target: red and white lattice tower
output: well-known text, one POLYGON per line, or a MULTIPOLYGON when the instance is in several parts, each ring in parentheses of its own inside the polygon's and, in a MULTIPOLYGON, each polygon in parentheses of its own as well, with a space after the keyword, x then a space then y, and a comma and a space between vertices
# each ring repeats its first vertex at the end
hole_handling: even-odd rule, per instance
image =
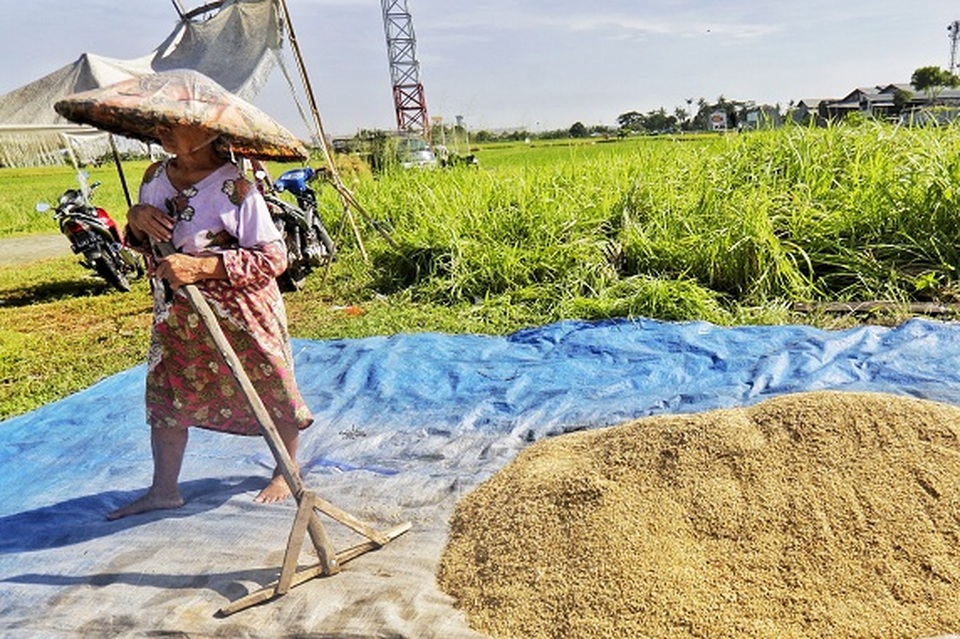
POLYGON ((424 91, 420 76, 420 68, 416 53, 416 40, 411 17, 405 0, 381 0, 397 124, 399 132, 420 134, 426 138, 430 130, 424 91))

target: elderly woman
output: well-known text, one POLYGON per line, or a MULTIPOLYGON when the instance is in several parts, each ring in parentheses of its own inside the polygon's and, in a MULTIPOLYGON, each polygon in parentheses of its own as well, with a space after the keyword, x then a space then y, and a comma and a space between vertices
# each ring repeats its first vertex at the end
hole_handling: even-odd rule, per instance
MULTIPOLYGON (((129 244, 146 248, 150 241, 171 242, 178 252, 153 262, 154 317, 146 384, 146 414, 150 426, 154 466, 153 483, 144 495, 107 515, 110 520, 153 510, 181 507, 184 502, 177 484, 191 426, 244 435, 260 435, 259 424, 229 369, 180 286, 195 284, 215 312, 226 335, 273 420, 290 457, 295 461, 300 431, 314 421, 295 383, 284 305, 274 278, 286 268, 286 251, 261 195, 239 169, 220 155, 209 132, 200 127, 160 125, 155 133, 172 159, 153 164, 144 175, 139 202, 128 211, 126 234, 129 244)), ((254 501, 268 503, 284 499, 291 494, 279 468, 254 501)))

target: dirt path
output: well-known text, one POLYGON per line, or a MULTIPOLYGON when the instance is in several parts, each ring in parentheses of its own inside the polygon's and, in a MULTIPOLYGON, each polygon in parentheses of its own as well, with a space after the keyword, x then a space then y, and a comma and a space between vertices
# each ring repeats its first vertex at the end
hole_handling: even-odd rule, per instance
POLYGON ((62 234, 47 234, 5 238, 0 238, 0 267, 9 266, 28 262, 71 254, 69 242, 62 234))

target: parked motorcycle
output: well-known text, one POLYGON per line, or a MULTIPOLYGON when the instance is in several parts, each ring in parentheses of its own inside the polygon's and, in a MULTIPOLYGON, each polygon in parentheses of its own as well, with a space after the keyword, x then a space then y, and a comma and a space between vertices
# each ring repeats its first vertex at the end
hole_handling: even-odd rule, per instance
POLYGON ((307 276, 315 269, 333 260, 336 252, 334 243, 317 211, 316 193, 311 184, 319 175, 313 168, 305 167, 286 171, 270 184, 267 183, 265 171, 257 171, 256 175, 276 226, 281 231, 287 248, 288 268, 277 280, 282 290, 289 291, 301 290, 307 276), (288 192, 295 198, 297 206, 279 197, 282 192, 288 192))
MULTIPOLYGON (((80 255, 80 264, 94 271, 111 285, 122 292, 130 291, 129 277, 141 277, 144 273, 144 264, 140 255, 124 245, 116 223, 105 210, 90 203, 93 193, 101 183, 97 181, 86 188, 68 189, 59 198, 52 218, 58 222, 61 232, 69 239, 73 253, 80 255)), ((35 206, 38 213, 51 210, 51 205, 42 201, 35 206)))

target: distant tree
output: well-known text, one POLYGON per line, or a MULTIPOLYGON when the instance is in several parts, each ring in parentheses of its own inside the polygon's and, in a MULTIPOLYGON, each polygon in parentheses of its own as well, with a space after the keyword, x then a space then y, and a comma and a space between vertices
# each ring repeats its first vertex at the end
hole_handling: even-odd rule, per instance
POLYGON ((569 132, 570 137, 577 138, 582 138, 588 136, 588 132, 586 127, 583 123, 578 121, 570 127, 569 132))
POLYGON ((677 122, 677 117, 667 114, 666 109, 662 108, 648 113, 645 118, 644 127, 650 132, 660 132, 674 129, 677 122))
POLYGON ((902 111, 909 103, 913 96, 912 92, 899 88, 894 91, 893 98, 894 105, 897 112, 902 111))
POLYGON ((927 66, 918 68, 914 71, 911 77, 911 86, 918 91, 925 92, 931 101, 935 101, 937 96, 947 87, 956 87, 960 83, 960 79, 952 73, 937 66, 927 66))
POLYGON ((560 139, 565 139, 571 137, 571 132, 569 128, 565 129, 557 129, 538 132, 533 136, 537 139, 545 140, 560 139))
POLYGON ((473 134, 474 141, 479 143, 483 143, 492 141, 496 138, 490 131, 484 129, 478 131, 473 134))
POLYGON ((620 128, 629 130, 638 131, 644 129, 644 124, 645 116, 637 111, 631 111, 621 114, 617 118, 617 123, 620 128))
POLYGON ((709 119, 711 108, 711 106, 705 98, 701 97, 697 102, 698 109, 696 115, 693 116, 691 123, 691 128, 699 130, 709 130, 709 119))

